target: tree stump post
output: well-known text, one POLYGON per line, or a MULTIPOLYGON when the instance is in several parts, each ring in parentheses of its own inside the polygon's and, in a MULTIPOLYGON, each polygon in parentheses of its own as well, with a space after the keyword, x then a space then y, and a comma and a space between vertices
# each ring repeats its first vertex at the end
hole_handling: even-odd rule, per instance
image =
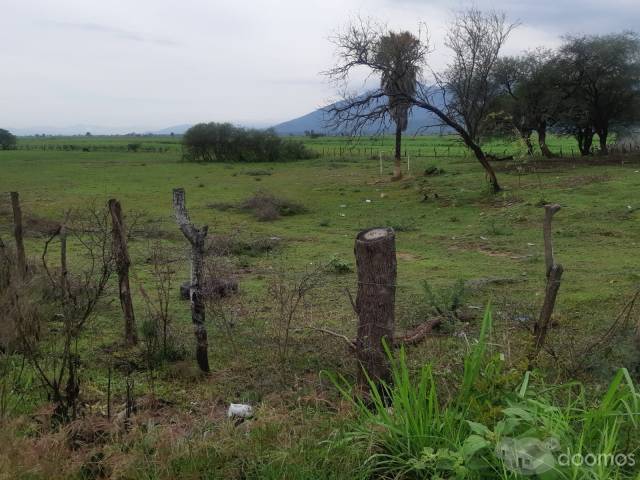
POLYGON ((205 306, 202 295, 205 240, 208 230, 208 225, 198 229, 190 220, 186 206, 184 188, 175 188, 173 192, 173 206, 177 223, 181 231, 191 246, 191 275, 190 296, 192 320, 196 342, 196 357, 199 368, 204 372, 209 372, 207 332, 205 326, 205 306))
POLYGON ((545 207, 545 216, 543 226, 543 231, 545 254, 545 272, 547 280, 543 305, 538 320, 534 326, 534 331, 535 341, 534 350, 531 356, 531 360, 535 359, 544 345, 547 333, 551 323, 551 317, 553 312, 558 291, 560 287, 563 270, 562 265, 556 263, 553 250, 552 237, 552 222, 553 216, 562 208, 557 204, 547 204, 545 207))
POLYGON ((14 236, 16 245, 17 263, 18 272, 23 277, 25 277, 27 273, 27 266, 23 235, 23 231, 22 214, 18 192, 10 192, 14 223, 14 236))
POLYGON ((358 380, 359 385, 366 388, 368 385, 367 376, 375 383, 391 381, 390 365, 382 342, 383 338, 391 349, 393 342, 395 315, 395 298, 397 267, 395 245, 395 234, 392 228, 373 228, 359 232, 356 238, 354 250, 356 260, 358 280, 358 288, 355 307, 358 318, 357 338, 355 343, 356 355, 361 367, 359 371, 358 380))
POLYGON ((108 206, 112 221, 112 233, 115 256, 116 268, 118 276, 119 296, 125 322, 125 340, 126 344, 131 346, 137 344, 137 335, 135 325, 135 318, 129 279, 129 271, 131 263, 128 251, 127 240, 120 201, 114 199, 109 199, 108 206))

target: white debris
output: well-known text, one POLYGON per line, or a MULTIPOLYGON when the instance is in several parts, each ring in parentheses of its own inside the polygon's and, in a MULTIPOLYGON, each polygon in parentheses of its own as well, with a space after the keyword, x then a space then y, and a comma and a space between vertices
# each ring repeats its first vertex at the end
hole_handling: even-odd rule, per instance
POLYGON ((366 199, 365 202, 367 203, 371 203, 371 200, 370 199, 366 199))
POLYGON ((237 404, 231 403, 228 410, 227 414, 229 418, 237 417, 244 418, 249 418, 253 416, 253 407, 249 405, 245 404, 237 404))

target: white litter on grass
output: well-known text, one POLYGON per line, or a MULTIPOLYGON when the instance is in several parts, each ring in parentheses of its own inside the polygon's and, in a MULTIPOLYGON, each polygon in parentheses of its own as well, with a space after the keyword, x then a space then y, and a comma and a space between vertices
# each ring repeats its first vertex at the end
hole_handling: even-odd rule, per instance
POLYGON ((528 246, 533 246, 536 244, 532 243, 527 243, 528 246))
POLYGON ((371 203, 371 200, 370 199, 366 199, 365 202, 367 203, 371 203))
POLYGON ((339 216, 344 217, 346 217, 346 214, 342 213, 340 213, 339 216))
POLYGON ((346 204, 342 204, 341 206, 340 204, 340 208, 345 208, 348 206, 346 204))
POLYGON ((237 417, 244 418, 249 418, 253 416, 253 407, 249 405, 245 404, 237 404, 231 403, 228 410, 227 414, 229 418, 237 417))

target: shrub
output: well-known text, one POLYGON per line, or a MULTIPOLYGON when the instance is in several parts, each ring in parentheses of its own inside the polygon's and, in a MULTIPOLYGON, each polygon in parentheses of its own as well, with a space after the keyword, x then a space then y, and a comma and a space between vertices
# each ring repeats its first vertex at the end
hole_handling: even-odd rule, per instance
POLYGON ((16 136, 12 134, 8 131, 4 129, 0 129, 0 150, 6 150, 15 149, 16 147, 17 140, 16 136))
POLYGON ((229 161, 236 162, 270 162, 314 158, 318 155, 306 148, 302 142, 282 139, 271 129, 264 130, 248 129, 233 126, 229 123, 202 123, 192 126, 183 136, 184 153, 183 158, 188 161, 221 162, 229 161))
POLYGON ((302 205, 276 196, 268 192, 260 191, 243 201, 240 205, 240 209, 252 212, 255 217, 261 221, 270 221, 275 220, 283 216, 290 216, 307 212, 307 209, 302 205))

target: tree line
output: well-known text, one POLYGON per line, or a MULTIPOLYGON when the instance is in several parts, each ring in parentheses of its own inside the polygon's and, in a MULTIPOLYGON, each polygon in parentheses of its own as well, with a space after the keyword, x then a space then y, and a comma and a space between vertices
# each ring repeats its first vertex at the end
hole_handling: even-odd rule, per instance
POLYGON ((412 109, 421 108, 431 112, 437 125, 449 128, 458 135, 484 168, 494 192, 501 189, 490 162, 493 158, 482 149, 482 140, 490 136, 516 133, 525 143, 530 154, 535 153, 531 135, 536 132, 541 153, 548 157, 554 156, 545 141, 549 129, 574 136, 583 155, 593 154, 593 137, 598 136, 600 153, 607 154, 610 133, 637 122, 640 112, 640 38, 633 32, 603 35, 567 36, 556 50, 537 48, 516 56, 507 57, 499 55, 508 37, 520 25, 508 21, 505 14, 471 8, 457 13, 449 26, 444 42, 451 54, 448 65, 441 71, 434 71, 428 60, 433 48, 425 28, 416 33, 405 31, 396 32, 369 19, 358 18, 331 39, 336 47, 337 63, 325 73, 335 84, 342 99, 326 110, 329 127, 357 135, 373 124, 380 125, 381 130, 394 124, 396 137, 394 180, 401 178, 401 141, 412 109), (355 73, 364 68, 379 79, 379 85, 362 93, 352 93, 350 86, 355 73), (429 82, 424 75, 425 71, 430 73, 429 82))

